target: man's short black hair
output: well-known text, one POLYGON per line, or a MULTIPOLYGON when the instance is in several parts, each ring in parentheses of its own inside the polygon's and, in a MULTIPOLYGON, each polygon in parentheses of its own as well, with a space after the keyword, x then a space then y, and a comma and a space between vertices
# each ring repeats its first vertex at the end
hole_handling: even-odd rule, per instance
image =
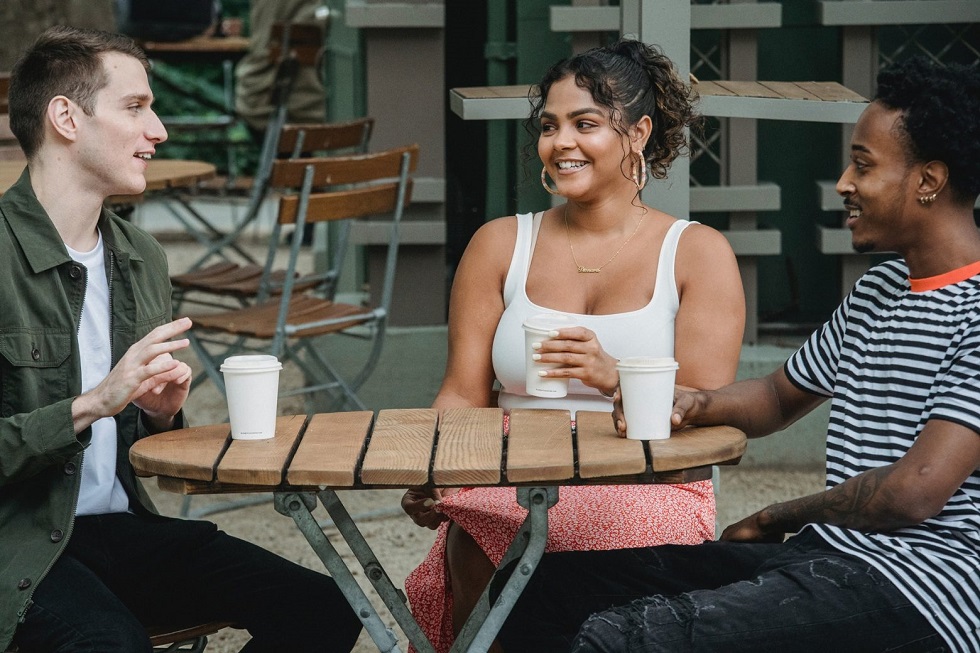
POLYGON ((900 124, 905 133, 907 149, 911 160, 921 162, 937 160, 945 163, 949 171, 949 184, 956 198, 962 200, 975 200, 980 193, 980 71, 976 66, 970 67, 957 64, 941 65, 923 56, 914 56, 893 64, 882 70, 877 77, 878 90, 874 99, 891 108, 900 110, 903 115, 900 124))

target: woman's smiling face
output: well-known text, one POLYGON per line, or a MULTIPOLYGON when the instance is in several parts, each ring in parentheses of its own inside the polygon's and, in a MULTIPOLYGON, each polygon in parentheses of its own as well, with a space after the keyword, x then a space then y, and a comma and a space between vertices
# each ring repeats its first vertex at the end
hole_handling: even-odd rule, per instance
POLYGON ((552 84, 540 116, 540 135, 538 139, 538 154, 561 195, 577 199, 585 199, 599 192, 623 192, 623 187, 637 190, 630 176, 631 163, 629 138, 615 129, 609 111, 598 105, 588 90, 577 86, 574 76, 568 76, 552 84))

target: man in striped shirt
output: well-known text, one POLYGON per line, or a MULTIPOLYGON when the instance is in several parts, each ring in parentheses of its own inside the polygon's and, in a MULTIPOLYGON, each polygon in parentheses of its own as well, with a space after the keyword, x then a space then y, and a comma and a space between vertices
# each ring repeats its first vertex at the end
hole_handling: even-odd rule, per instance
MULTIPOLYGON (((677 392, 673 426, 730 424, 755 437, 778 432, 829 398, 832 402, 827 439, 827 490, 768 507, 726 528, 719 542, 618 551, 547 554, 500 636, 507 651, 858 651, 980 651, 980 237, 972 211, 980 189, 980 70, 939 66, 915 57, 880 73, 877 96, 858 121, 851 142, 850 163, 836 186, 847 210, 854 248, 860 252, 897 252, 901 258, 876 266, 863 276, 835 313, 784 366, 763 379, 743 381, 712 392, 677 392)), ((621 411, 616 411, 617 429, 625 432, 621 411)))

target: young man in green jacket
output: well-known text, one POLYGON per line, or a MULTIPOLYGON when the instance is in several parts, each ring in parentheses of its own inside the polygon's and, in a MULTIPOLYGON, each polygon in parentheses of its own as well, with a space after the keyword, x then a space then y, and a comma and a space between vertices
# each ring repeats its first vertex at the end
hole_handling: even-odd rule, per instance
POLYGON ((146 164, 168 134, 152 109, 146 57, 127 37, 59 26, 44 32, 13 68, 9 95, 11 126, 29 162, 19 181, 0 200, 0 256, 9 274, 0 293, 0 651, 13 644, 31 653, 71 650, 128 653, 150 650, 146 626, 182 627, 209 621, 231 621, 252 633, 246 651, 350 651, 361 626, 332 580, 221 532, 211 523, 158 516, 127 460, 130 446, 141 436, 184 426, 181 409, 189 390, 191 369, 171 356, 189 342, 180 337, 191 325, 187 318, 171 321, 170 287, 165 253, 150 236, 102 208, 106 197, 142 193, 146 164))

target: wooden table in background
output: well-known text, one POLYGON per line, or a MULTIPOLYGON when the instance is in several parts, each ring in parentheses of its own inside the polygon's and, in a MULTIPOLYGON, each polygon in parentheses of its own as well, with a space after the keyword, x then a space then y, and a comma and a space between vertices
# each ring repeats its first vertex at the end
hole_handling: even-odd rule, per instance
POLYGON ((228 424, 198 427, 158 434, 139 441, 132 447, 129 458, 140 476, 157 476, 161 489, 181 493, 274 492, 276 510, 293 518, 351 603, 381 651, 398 650, 395 641, 353 577, 350 570, 310 514, 320 499, 374 586, 416 650, 424 652, 432 650, 401 597, 338 498, 335 489, 486 486, 516 486, 519 502, 530 512, 500 565, 520 561, 492 607, 486 596, 468 620, 452 651, 486 651, 542 556, 547 535, 547 509, 559 500, 559 485, 693 482, 710 478, 712 464, 736 464, 747 446, 744 433, 730 427, 687 428, 666 440, 645 442, 620 438, 614 431, 609 413, 577 412, 574 434, 568 410, 513 410, 508 435, 503 433, 503 411, 492 407, 438 411, 427 409, 366 411, 279 417, 275 438, 261 441, 231 440, 228 424))
POLYGON ((149 58, 173 62, 199 62, 203 60, 214 60, 221 61, 238 59, 247 52, 249 45, 249 38, 241 36, 198 36, 180 41, 144 41, 139 43, 149 58))

